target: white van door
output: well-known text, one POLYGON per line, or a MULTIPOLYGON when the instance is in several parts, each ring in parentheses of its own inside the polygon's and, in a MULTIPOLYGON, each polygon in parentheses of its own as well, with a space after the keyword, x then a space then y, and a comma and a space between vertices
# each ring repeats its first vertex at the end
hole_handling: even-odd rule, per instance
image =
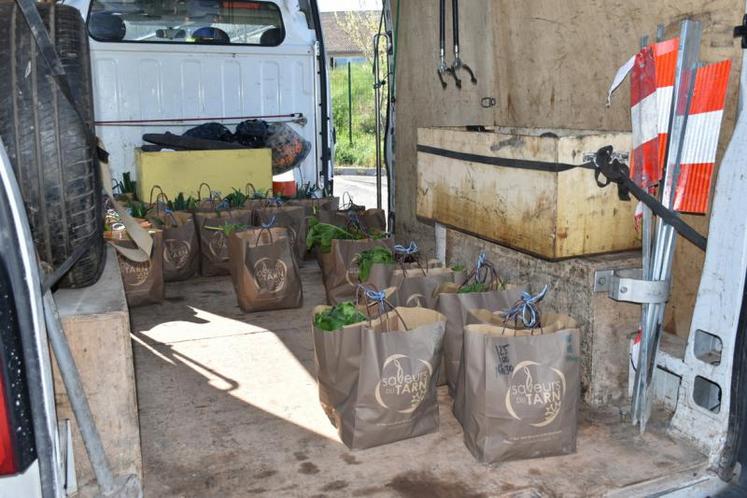
POLYGON ((135 148, 143 144, 143 133, 181 133, 201 123, 217 121, 232 129, 244 119, 261 119, 271 122, 285 122, 312 144, 312 150, 294 174, 297 182, 323 183, 329 160, 329 133, 322 137, 322 123, 329 120, 328 103, 321 104, 327 68, 320 68, 320 46, 313 13, 317 2, 290 0, 260 1, 238 0, 68 0, 87 20, 90 39, 97 132, 110 154, 110 164, 115 178, 120 178, 125 171, 135 174, 135 148))

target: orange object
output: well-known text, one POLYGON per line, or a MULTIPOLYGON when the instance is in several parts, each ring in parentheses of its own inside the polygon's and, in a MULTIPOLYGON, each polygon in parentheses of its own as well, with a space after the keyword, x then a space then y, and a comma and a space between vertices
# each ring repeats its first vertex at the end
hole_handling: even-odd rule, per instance
POLYGON ((273 187, 273 192, 275 196, 291 197, 295 197, 297 192, 297 187, 294 179, 290 181, 273 181, 272 185, 273 187))

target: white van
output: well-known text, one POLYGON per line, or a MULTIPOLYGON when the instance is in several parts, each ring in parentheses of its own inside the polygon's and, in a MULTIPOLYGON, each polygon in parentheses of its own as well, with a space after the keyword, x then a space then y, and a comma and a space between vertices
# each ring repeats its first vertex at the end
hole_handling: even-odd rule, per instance
POLYGON ((155 2, 131 0, 63 0, 63 4, 74 6, 87 21, 92 69, 96 130, 109 154, 113 177, 120 178, 124 172, 135 172, 134 149, 143 143, 142 134, 170 132, 178 134, 204 122, 220 122, 229 128, 248 118, 287 123, 312 145, 311 151, 294 173, 296 182, 324 185, 331 177, 332 133, 328 84, 321 27, 316 0, 251 1, 247 0, 170 0, 155 2))

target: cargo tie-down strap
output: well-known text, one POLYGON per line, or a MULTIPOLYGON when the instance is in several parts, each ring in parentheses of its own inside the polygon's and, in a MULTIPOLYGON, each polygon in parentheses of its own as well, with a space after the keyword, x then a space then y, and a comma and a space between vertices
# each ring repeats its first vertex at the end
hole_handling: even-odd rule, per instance
POLYGON ((418 145, 416 151, 462 161, 498 166, 550 172, 562 172, 577 168, 594 169, 596 182, 601 189, 615 182, 618 186, 618 195, 621 200, 630 200, 630 193, 646 205, 658 216, 694 245, 704 251, 708 240, 680 218, 677 213, 664 207, 660 201, 641 188, 630 179, 628 166, 614 157, 613 146, 607 146, 600 149, 594 155, 591 161, 576 165, 564 163, 505 158, 456 151, 424 145, 418 145))
MULTIPOLYGON (((54 45, 33 0, 15 0, 28 24, 42 58, 49 69, 55 84, 81 120, 89 147, 97 152, 101 180, 105 190, 137 248, 132 249, 116 246, 114 247, 127 258, 136 262, 144 262, 149 260, 153 244, 150 234, 145 230, 130 216, 129 212, 116 201, 111 188, 112 182, 107 160, 108 154, 99 144, 92 123, 87 122, 73 93, 62 63, 57 53, 54 45)), ((95 233, 83 243, 78 245, 69 257, 51 273, 46 278, 42 288, 48 289, 55 285, 90 248, 95 242, 100 233, 95 233)))
POLYGON ((424 153, 462 161, 499 166, 550 172, 561 172, 577 168, 595 169, 593 161, 577 165, 562 163, 519 159, 505 158, 468 153, 419 144, 416 151, 424 153))

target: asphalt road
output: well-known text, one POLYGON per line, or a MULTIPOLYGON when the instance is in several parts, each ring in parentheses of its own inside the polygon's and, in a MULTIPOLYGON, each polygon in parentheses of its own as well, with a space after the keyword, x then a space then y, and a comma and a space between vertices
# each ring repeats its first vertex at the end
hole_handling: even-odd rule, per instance
MULTIPOLYGON (((342 203, 342 197, 345 192, 349 193, 354 203, 364 205, 368 208, 376 208, 376 176, 370 176, 340 175, 334 175, 334 195, 340 196, 342 203)), ((387 203, 387 184, 385 176, 382 180, 382 206, 386 212, 387 203)))

